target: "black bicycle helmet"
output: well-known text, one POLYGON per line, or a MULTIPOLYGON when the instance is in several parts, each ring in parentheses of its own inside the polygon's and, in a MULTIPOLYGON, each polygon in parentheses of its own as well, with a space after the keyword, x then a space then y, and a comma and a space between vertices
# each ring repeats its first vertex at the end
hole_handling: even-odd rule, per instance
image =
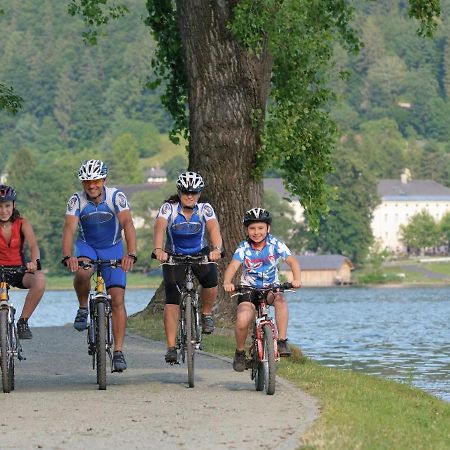
POLYGON ((270 225, 272 221, 272 218, 270 214, 266 209, 257 207, 258 208, 253 208, 249 210, 244 214, 243 223, 245 227, 248 227, 251 223, 258 222, 263 222, 267 224, 268 225, 270 225))
POLYGON ((17 196, 16 192, 12 187, 5 185, 1 184, 3 185, 0 185, 0 202, 15 201, 17 196))

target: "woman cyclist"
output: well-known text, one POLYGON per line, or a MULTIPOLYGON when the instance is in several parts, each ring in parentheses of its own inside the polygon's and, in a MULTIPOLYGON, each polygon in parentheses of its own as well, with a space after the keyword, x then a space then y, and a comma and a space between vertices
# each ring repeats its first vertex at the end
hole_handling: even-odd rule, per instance
POLYGON ((0 185, 0 265, 9 266, 27 266, 27 273, 11 276, 7 275, 7 280, 10 285, 22 289, 28 289, 21 315, 17 323, 18 335, 20 339, 32 339, 32 333, 28 324, 28 320, 31 316, 42 298, 45 288, 45 275, 40 269, 40 252, 32 226, 25 218, 21 217, 19 211, 15 208, 17 193, 12 187, 5 185, 0 185), (26 244, 29 251, 30 261, 25 263, 24 254, 24 245, 26 244))
MULTIPOLYGON (((177 180, 176 185, 178 192, 167 200, 160 208, 155 221, 154 230, 154 254, 159 261, 163 262, 168 259, 168 252, 180 255, 190 255, 207 254, 212 262, 221 258, 222 241, 219 224, 212 206, 208 203, 199 202, 200 196, 204 186, 203 178, 197 173, 189 171, 180 174, 177 180), (210 247, 205 239, 209 235, 210 247), (164 246, 164 235, 166 235, 166 241, 164 246)), ((166 304, 164 310, 164 323, 168 348, 165 357, 166 362, 173 363, 177 362, 176 339, 177 327, 180 314, 180 288, 184 281, 184 267, 169 266, 164 265, 163 270, 166 298, 166 304)), ((218 275, 215 263, 194 268, 194 273, 202 287, 201 295, 202 307, 202 332, 208 334, 214 332, 214 324, 212 316, 212 310, 217 294, 218 275)))

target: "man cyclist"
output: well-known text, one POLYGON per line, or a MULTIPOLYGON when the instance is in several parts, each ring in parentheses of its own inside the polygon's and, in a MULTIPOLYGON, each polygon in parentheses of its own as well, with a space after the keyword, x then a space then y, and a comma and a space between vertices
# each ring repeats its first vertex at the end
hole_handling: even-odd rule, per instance
POLYGON ((112 316, 114 341, 113 370, 119 372, 125 370, 127 366, 122 350, 125 334, 127 319, 124 298, 126 283, 126 272, 130 271, 136 261, 136 234, 132 219, 129 205, 125 194, 117 189, 105 186, 108 173, 107 166, 100 160, 93 159, 83 162, 79 170, 78 177, 81 181, 83 190, 72 195, 68 201, 63 231, 62 247, 63 253, 62 262, 67 266, 69 271, 75 273, 74 286, 79 302, 79 307, 74 323, 74 328, 80 332, 88 328, 88 300, 92 270, 79 270, 78 258, 99 259, 122 259, 121 268, 113 269, 109 267, 102 268, 102 274, 105 280, 106 288, 112 299, 112 316), (73 252, 73 237, 78 227, 78 235, 75 245, 75 256, 73 252), (122 235, 122 229, 124 234, 127 250, 124 255, 122 235))

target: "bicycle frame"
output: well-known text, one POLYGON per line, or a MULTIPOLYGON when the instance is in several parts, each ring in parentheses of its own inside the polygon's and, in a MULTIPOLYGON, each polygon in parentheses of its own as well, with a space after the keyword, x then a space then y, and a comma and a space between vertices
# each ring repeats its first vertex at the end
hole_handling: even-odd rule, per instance
POLYGON ((216 263, 209 261, 207 255, 196 255, 194 256, 169 254, 169 260, 161 264, 174 266, 185 265, 185 279, 181 287, 180 316, 177 343, 177 347, 180 351, 181 360, 184 364, 187 358, 188 370, 188 381, 189 387, 194 387, 194 358, 195 350, 201 349, 202 330, 201 327, 201 312, 200 297, 194 283, 194 275, 192 265, 212 264, 216 263))
POLYGON ((6 278, 6 274, 23 274, 26 270, 26 266, 0 266, 0 334, 1 360, 2 378, 3 392, 8 393, 15 389, 14 370, 14 357, 21 361, 26 359, 22 354, 22 348, 18 338, 17 327, 15 321, 15 314, 16 310, 10 301, 9 294, 9 284, 6 278))
POLYGON ((106 353, 109 357, 111 372, 113 372, 113 366, 112 362, 113 356, 111 351, 113 343, 112 324, 112 302, 111 297, 106 291, 105 281, 102 275, 102 267, 118 267, 120 264, 120 260, 90 260, 87 262, 80 260, 79 263, 80 267, 86 270, 94 268, 93 276, 95 279, 95 290, 89 294, 89 315, 90 319, 87 334, 88 354, 92 356, 92 368, 97 370, 97 381, 100 390, 106 390, 106 353))
POLYGON ((248 286, 236 286, 235 289, 238 293, 250 293, 254 297, 250 299, 256 308, 253 329, 252 341, 248 351, 248 357, 246 361, 246 368, 251 368, 251 379, 255 381, 255 387, 257 391, 266 390, 267 395, 273 395, 275 391, 275 363, 281 359, 278 350, 278 331, 274 321, 269 314, 269 310, 272 305, 268 303, 268 298, 269 294, 274 294, 293 288, 289 282, 282 285, 276 285, 265 288, 255 288, 248 286))

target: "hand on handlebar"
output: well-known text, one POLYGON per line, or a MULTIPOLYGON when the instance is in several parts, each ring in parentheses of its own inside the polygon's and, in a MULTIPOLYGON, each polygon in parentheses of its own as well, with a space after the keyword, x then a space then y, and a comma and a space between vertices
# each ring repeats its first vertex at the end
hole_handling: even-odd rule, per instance
POLYGON ((299 280, 295 280, 294 278, 291 283, 293 288, 301 288, 301 281, 299 280))
POLYGON ((233 283, 225 283, 224 282, 223 287, 226 293, 227 292, 233 292, 235 291, 235 287, 233 283))
POLYGON ((152 255, 153 256, 154 254, 155 258, 161 262, 166 262, 168 259, 168 253, 161 249, 155 249, 152 255))
POLYGON ((64 263, 70 272, 75 272, 78 270, 79 266, 78 262, 79 262, 77 257, 75 256, 71 256, 71 257, 65 260, 64 263))
POLYGON ((220 259, 221 259, 222 255, 220 250, 218 249, 214 249, 209 253, 208 257, 210 261, 216 261, 220 259))
POLYGON ((124 255, 121 260, 121 267, 124 272, 128 272, 128 271, 132 270, 135 260, 132 256, 126 255, 124 255))

